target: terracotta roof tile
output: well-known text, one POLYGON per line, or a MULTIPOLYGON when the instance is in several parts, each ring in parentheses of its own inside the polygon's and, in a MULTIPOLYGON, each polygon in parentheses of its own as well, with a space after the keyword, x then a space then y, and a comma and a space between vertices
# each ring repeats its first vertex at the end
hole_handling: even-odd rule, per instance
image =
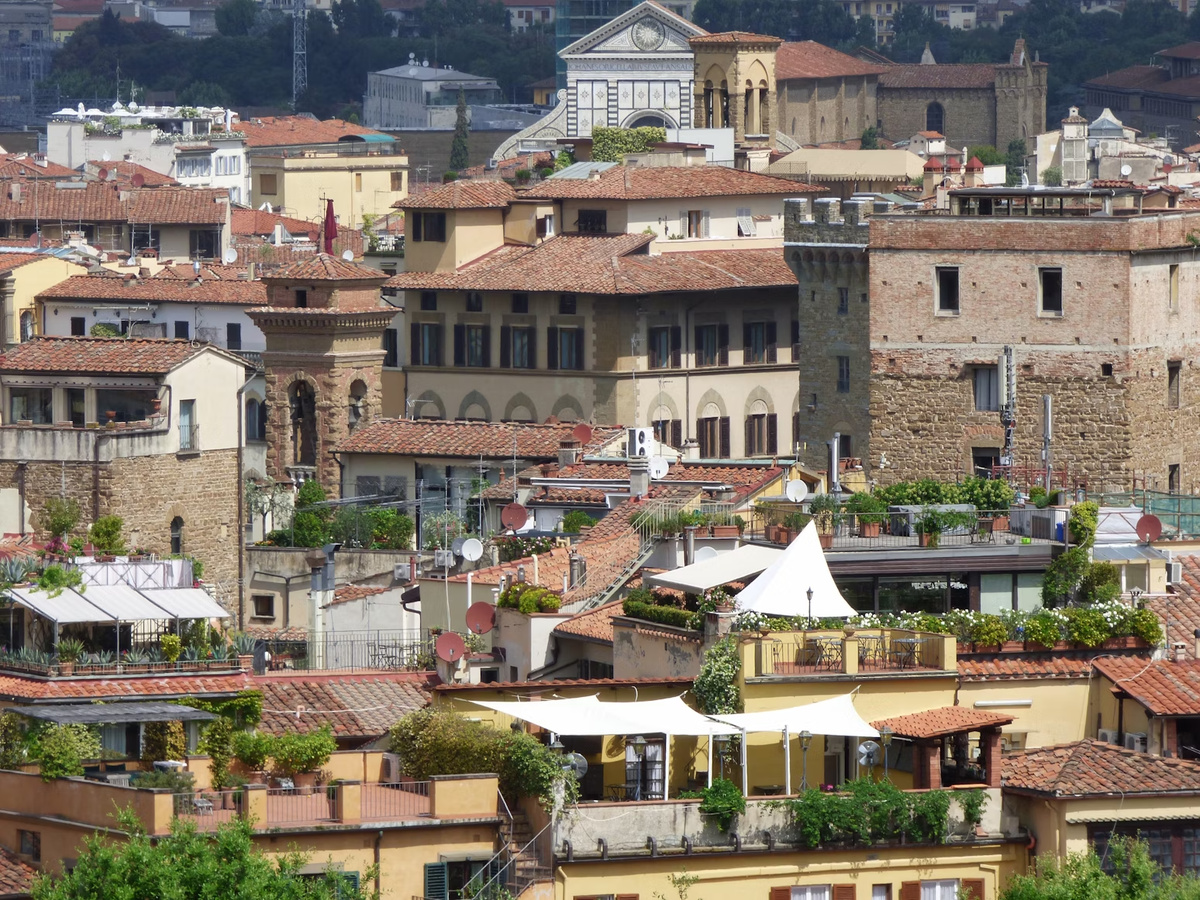
POLYGON ((1044 653, 1001 653, 986 655, 959 656, 957 662, 960 679, 970 681, 1039 680, 1048 679, 1085 679, 1090 677, 1093 654, 1083 653, 1056 653, 1048 651, 1044 653))
POLYGON ((454 272, 412 272, 395 275, 386 285, 398 289, 446 290, 575 292, 608 295, 639 295, 687 291, 794 286, 797 280, 778 249, 722 250, 669 253, 653 256, 638 252, 652 240, 649 235, 561 235, 533 248, 506 246, 454 272))
POLYGON ((4 848, 0 848, 0 897, 26 897, 31 895, 33 882, 39 873, 37 869, 27 863, 15 854, 4 848))
POLYGON ((332 606, 355 601, 385 593, 387 589, 381 586, 347 584, 335 589, 333 600, 328 605, 332 606))
POLYGON ((613 687, 655 685, 673 685, 689 687, 693 682, 693 678, 665 677, 648 677, 631 679, 555 679, 551 681, 499 682, 474 684, 462 683, 444 683, 436 685, 433 689, 433 693, 453 692, 494 691, 506 688, 526 687, 531 689, 530 693, 552 693, 560 688, 576 686, 589 687, 613 687))
POLYGON ((209 345, 194 346, 189 340, 36 336, 30 340, 16 345, 0 355, 0 372, 70 372, 79 373, 164 375, 193 356, 205 350, 209 345))
POLYGON ((1155 612, 1164 628, 1166 645, 1169 649, 1175 642, 1183 642, 1189 657, 1195 657, 1195 631, 1200 628, 1200 554, 1172 554, 1173 561, 1181 564, 1182 581, 1170 586, 1171 593, 1146 598, 1146 606, 1155 612))
POLYGON ((463 209, 506 208, 516 199, 517 194, 506 181, 478 181, 456 180, 426 193, 400 200, 393 204, 393 208, 406 209, 463 209))
POLYGON ((78 177, 79 173, 67 167, 50 161, 41 156, 33 156, 23 153, 0 154, 0 179, 68 179, 78 177))
POLYGON ((267 301, 266 286, 260 281, 228 280, 207 277, 203 270, 198 284, 193 277, 187 280, 160 272, 156 277, 131 279, 128 283, 121 275, 99 275, 93 274, 72 276, 40 293, 38 297, 44 299, 112 300, 127 302, 161 302, 235 304, 247 306, 264 306, 267 301))
POLYGON ((282 116, 278 117, 257 117, 241 121, 235 126, 245 133, 247 147, 254 148, 308 144, 334 143, 348 136, 383 133, 338 119, 318 120, 303 116, 282 116))
POLYGON ((689 44, 717 44, 737 42, 742 43, 768 43, 783 44, 782 38, 735 30, 727 32, 701 35, 689 38, 689 44))
POLYGON ((263 210, 235 208, 231 212, 231 234, 236 235, 245 235, 266 236, 272 234, 277 223, 282 224, 287 231, 295 236, 308 236, 314 240, 319 233, 319 224, 281 215, 263 210))
MULTIPOLYGON (((517 170, 524 169, 535 171, 554 165, 554 155, 547 151, 528 153, 496 161, 496 167, 488 169, 485 165, 473 166, 459 171, 459 180, 468 179, 498 179, 513 178, 517 170)), ((527 86, 531 88, 555 86, 556 79, 552 76, 527 86)))
POLYGON ((182 187, 160 187, 151 189, 132 190, 128 192, 127 212, 129 222, 137 224, 225 224, 228 214, 228 190, 182 187))
POLYGON ((135 189, 109 182, 69 182, 73 187, 60 187, 52 181, 30 181, 22 184, 18 199, 14 199, 15 184, 0 191, 0 217, 14 221, 59 220, 82 223, 117 222, 140 224, 224 224, 228 213, 228 192, 223 189, 164 187, 135 189))
POLYGON ((1062 797, 1080 797, 1175 792, 1200 792, 1200 762, 1155 756, 1088 739, 1082 741, 1015 752, 1003 757, 1003 786, 1005 790, 1026 791, 1062 797))
POLYGON ((251 676, 240 672, 230 672, 226 674, 141 676, 104 678, 78 678, 36 679, 0 673, 0 697, 17 701, 30 702, 75 699, 103 700, 136 697, 147 699, 195 696, 232 695, 253 685, 251 676))
POLYGON ((33 253, 0 253, 0 273, 6 273, 32 262, 48 258, 45 254, 33 253))
POLYGON ((1163 57, 1187 59, 1200 59, 1200 42, 1193 41, 1165 50, 1159 51, 1158 55, 1163 57))
POLYGON ((319 252, 311 258, 291 263, 263 276, 265 280, 285 280, 315 282, 328 282, 344 280, 383 280, 386 276, 379 270, 358 262, 344 260, 339 257, 319 252))
POLYGON ((777 80, 826 78, 878 75, 885 71, 882 66, 874 65, 811 40, 796 42, 785 42, 777 49, 775 72, 777 80))
POLYGON ((1151 713, 1157 716, 1185 716, 1200 715, 1200 661, 1191 658, 1181 662, 1170 660, 1148 660, 1142 657, 1105 657, 1094 660, 1096 669, 1151 713))
MULTIPOLYGON (((501 458, 511 459, 514 453, 513 443, 515 434, 517 457, 525 459, 555 459, 561 442, 571 439, 576 423, 520 424, 394 419, 376 419, 357 429, 336 447, 335 452, 389 454, 429 457, 501 458)), ((619 428, 596 428, 593 434, 593 443, 600 443, 616 434, 619 428)))
POLYGON ((1170 75, 1167 69, 1161 66, 1131 66, 1084 82, 1084 87, 1098 87, 1121 88, 1134 90, 1139 89, 1151 89, 1170 80, 1170 75))
POLYGON ((552 177, 520 193, 525 197, 556 199, 577 198, 627 200, 693 198, 723 196, 748 196, 769 194, 790 195, 825 192, 822 187, 719 165, 698 166, 613 166, 602 171, 597 178, 574 178, 552 177))
POLYGON ((1001 713, 994 713, 963 706, 950 706, 873 721, 871 725, 877 729, 889 727, 895 735, 917 739, 938 737, 960 732, 977 730, 981 728, 996 727, 1011 723, 1015 717, 1001 713))
POLYGON ((130 160, 97 160, 86 163, 86 172, 97 175, 97 180, 103 181, 107 180, 122 184, 131 184, 134 175, 142 175, 142 186, 148 187, 171 186, 178 186, 178 182, 166 175, 130 160), (98 173, 103 169, 108 175, 107 179, 98 179, 98 173))
MULTIPOLYGON (((728 465, 682 460, 671 461, 666 475, 656 483, 673 482, 694 483, 698 485, 728 485, 740 494, 757 490, 780 478, 784 471, 782 467, 769 465, 755 466, 734 462, 728 465)), ((556 468, 546 475, 537 467, 531 467, 519 473, 521 477, 569 480, 576 483, 590 480, 600 482, 627 482, 629 477, 628 463, 623 460, 588 460, 573 465, 556 468)), ((486 489, 483 493, 484 499, 500 499, 512 493, 512 481, 503 481, 486 489)), ((568 491, 577 490, 590 499, 603 496, 604 490, 593 487, 571 488, 554 486, 552 490, 565 498, 568 491)))
POLYGON ((886 89, 979 89, 994 87, 998 64, 910 64, 885 67, 879 78, 879 88, 886 89))
POLYGON ((553 628, 553 633, 576 637, 609 644, 613 643, 613 629, 612 620, 614 616, 622 614, 622 601, 617 600, 594 609, 581 613, 553 628))
POLYGON ((257 678, 255 686, 263 692, 263 716, 258 729, 269 734, 315 731, 328 723, 336 736, 345 739, 367 739, 380 737, 397 721, 408 713, 429 705, 431 673, 326 674, 305 672, 294 675, 268 675, 257 678))

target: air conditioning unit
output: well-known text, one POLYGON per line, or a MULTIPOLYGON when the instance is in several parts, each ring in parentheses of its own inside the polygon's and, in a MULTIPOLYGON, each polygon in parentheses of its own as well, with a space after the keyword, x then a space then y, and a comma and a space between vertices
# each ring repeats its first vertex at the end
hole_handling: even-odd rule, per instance
POLYGON ((1124 745, 1126 749, 1132 750, 1143 753, 1147 752, 1147 735, 1144 733, 1126 733, 1124 745))
POLYGON ((1013 752, 1022 749, 1025 737, 1025 733, 1006 733, 1001 735, 1001 748, 1003 753, 1013 752))
POLYGON ((825 753, 830 754, 840 754, 844 752, 845 746, 845 736, 825 736, 825 753))
POLYGON ((452 550, 434 550, 434 565, 438 568, 454 567, 455 563, 455 557, 452 550))
POLYGON ((388 752, 383 753, 381 781, 386 784, 399 784, 401 777, 401 762, 399 754, 388 752))
POLYGON ((1167 581, 1171 584, 1177 584, 1182 582, 1182 563, 1178 562, 1169 562, 1167 568, 1167 581))
POLYGON ((627 457, 649 457, 652 453, 652 449, 654 445, 654 436, 652 428, 630 428, 628 432, 627 457))
POLYGON ((410 566, 406 563, 395 563, 393 569, 393 579, 396 581, 406 581, 409 579, 410 571, 410 566))
POLYGON ((1105 743, 1114 744, 1118 744, 1118 732, 1114 729, 1098 729, 1098 740, 1105 743))

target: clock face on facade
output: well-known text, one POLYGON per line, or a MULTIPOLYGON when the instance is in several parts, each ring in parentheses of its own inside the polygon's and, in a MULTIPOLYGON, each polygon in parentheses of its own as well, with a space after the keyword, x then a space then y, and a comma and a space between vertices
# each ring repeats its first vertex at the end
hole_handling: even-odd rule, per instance
POLYGON ((662 24, 652 18, 646 17, 637 21, 632 28, 632 40, 637 48, 644 51, 652 51, 658 49, 665 39, 665 31, 662 24))

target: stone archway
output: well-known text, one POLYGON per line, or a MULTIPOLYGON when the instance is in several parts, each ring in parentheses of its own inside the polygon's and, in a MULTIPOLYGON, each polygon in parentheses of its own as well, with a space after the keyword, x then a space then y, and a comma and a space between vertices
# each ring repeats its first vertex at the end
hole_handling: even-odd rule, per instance
POLYGON ((410 417, 414 419, 423 418, 433 418, 446 420, 446 409, 444 401, 437 393, 432 390, 428 390, 409 401, 410 407, 410 417), (428 415, 430 405, 436 410, 436 415, 428 415))
POLYGON ((563 395, 556 402, 552 409, 551 416, 563 422, 574 421, 582 421, 584 417, 582 405, 573 395, 563 395))
POLYGON ((508 421, 539 422, 536 407, 532 399, 523 393, 516 393, 509 401, 505 409, 503 420, 508 421), (516 413, 522 413, 519 417, 516 413))
POLYGON ((490 406, 485 396, 478 391, 472 390, 463 399, 460 404, 457 415, 457 419, 468 419, 489 422, 493 419, 490 406), (478 408, 478 414, 473 413, 478 408))

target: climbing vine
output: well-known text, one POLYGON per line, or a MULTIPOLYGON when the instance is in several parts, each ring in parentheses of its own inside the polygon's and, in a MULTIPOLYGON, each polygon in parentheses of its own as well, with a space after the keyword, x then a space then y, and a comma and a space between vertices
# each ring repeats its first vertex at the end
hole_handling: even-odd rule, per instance
POLYGON ((694 682, 692 691, 699 703, 701 711, 708 715, 736 713, 742 711, 742 700, 737 680, 741 665, 740 655, 736 641, 732 636, 728 636, 707 650, 700 671, 694 682))

